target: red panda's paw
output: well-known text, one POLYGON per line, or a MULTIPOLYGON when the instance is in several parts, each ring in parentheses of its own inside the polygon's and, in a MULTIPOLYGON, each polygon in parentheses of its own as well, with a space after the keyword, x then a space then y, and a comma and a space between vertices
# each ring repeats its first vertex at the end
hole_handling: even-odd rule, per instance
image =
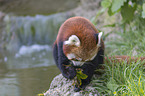
POLYGON ((66 72, 67 73, 62 75, 65 75, 63 76, 69 79, 74 79, 74 78, 76 75, 76 71, 74 67, 67 67, 66 72))

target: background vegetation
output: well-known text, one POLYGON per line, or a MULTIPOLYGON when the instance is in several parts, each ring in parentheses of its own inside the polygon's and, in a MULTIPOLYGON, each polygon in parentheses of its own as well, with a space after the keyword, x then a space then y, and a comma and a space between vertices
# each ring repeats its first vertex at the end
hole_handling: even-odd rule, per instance
MULTIPOLYGON (((96 19, 100 14, 104 14, 106 10, 110 16, 117 15, 115 14, 121 15, 122 19, 121 18, 121 22, 117 22, 113 24, 103 26, 106 27, 119 27, 120 30, 114 30, 110 33, 106 35, 106 37, 112 34, 112 33, 116 35, 116 36, 115 40, 110 41, 106 43, 106 49, 110 49, 110 53, 107 54, 112 55, 126 55, 138 57, 145 56, 145 26, 145 0, 102 0, 101 4, 102 6, 102 10, 96 15, 96 19)), ((105 67, 104 74, 99 77, 99 80, 93 80, 94 86, 101 94, 105 95, 114 96, 112 95, 121 96, 145 96, 145 68, 144 64, 145 62, 142 62, 138 60, 137 62, 132 62, 128 65, 126 61, 124 61, 121 63, 106 62, 103 66, 105 67)), ((100 72, 102 71, 100 70, 96 70, 100 72)), ((94 24, 98 22, 93 22, 94 24)))

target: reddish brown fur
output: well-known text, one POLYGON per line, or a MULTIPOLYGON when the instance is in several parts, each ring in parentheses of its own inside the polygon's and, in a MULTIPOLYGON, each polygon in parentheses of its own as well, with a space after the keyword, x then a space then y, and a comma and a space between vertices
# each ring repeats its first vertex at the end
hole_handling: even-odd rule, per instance
MULTIPOLYGON (((63 45, 64 54, 66 55, 70 53, 70 52, 75 53, 76 56, 85 60, 86 58, 87 60, 88 56, 90 56, 96 53, 97 53, 98 49, 97 47, 95 34, 98 33, 99 33, 93 24, 88 20, 82 17, 73 17, 69 19, 64 22, 60 28, 58 33, 57 40, 60 41, 64 41, 68 40, 68 39, 71 35, 75 35, 80 39, 81 43, 80 47, 77 47, 73 45, 72 46, 70 45, 63 45)), ((102 40, 101 45, 104 50, 104 44, 102 39, 101 42, 102 40)), ((58 42, 57 43, 58 45, 58 42)))
MULTIPOLYGON (((121 56, 115 56, 109 57, 105 57, 105 61, 108 62, 110 61, 116 63, 117 62, 121 63, 126 60, 128 65, 129 64, 132 62, 137 62, 139 60, 143 62, 144 60, 145 62, 145 57, 139 57, 141 58, 127 56, 125 55, 121 56)), ((144 65, 145 65, 145 64, 144 63, 144 65)))

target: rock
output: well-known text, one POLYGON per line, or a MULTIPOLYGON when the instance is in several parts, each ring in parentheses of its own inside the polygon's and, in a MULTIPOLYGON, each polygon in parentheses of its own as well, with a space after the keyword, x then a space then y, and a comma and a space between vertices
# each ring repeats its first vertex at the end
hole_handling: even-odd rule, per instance
POLYGON ((74 86, 71 84, 73 84, 73 80, 70 80, 63 77, 62 74, 59 74, 59 75, 55 77, 51 83, 50 88, 45 94, 44 92, 44 96, 99 96, 99 94, 97 90, 91 86, 91 84, 88 85, 85 89, 86 90, 82 90, 79 92, 74 92, 74 86))

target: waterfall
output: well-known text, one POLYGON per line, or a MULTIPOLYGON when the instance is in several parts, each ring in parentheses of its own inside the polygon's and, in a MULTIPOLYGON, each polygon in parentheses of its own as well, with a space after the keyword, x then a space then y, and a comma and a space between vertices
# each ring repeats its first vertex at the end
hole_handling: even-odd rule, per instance
POLYGON ((50 16, 39 15, 33 16, 35 17, 29 16, 6 16, 4 19, 4 21, 6 26, 4 32, 6 33, 6 37, 5 35, 7 41, 6 48, 10 51, 16 51, 23 45, 41 44, 46 44, 51 45, 54 41, 56 38, 57 33, 61 24, 68 18, 72 16, 72 14, 68 13, 56 13, 58 14, 48 15, 50 16))

